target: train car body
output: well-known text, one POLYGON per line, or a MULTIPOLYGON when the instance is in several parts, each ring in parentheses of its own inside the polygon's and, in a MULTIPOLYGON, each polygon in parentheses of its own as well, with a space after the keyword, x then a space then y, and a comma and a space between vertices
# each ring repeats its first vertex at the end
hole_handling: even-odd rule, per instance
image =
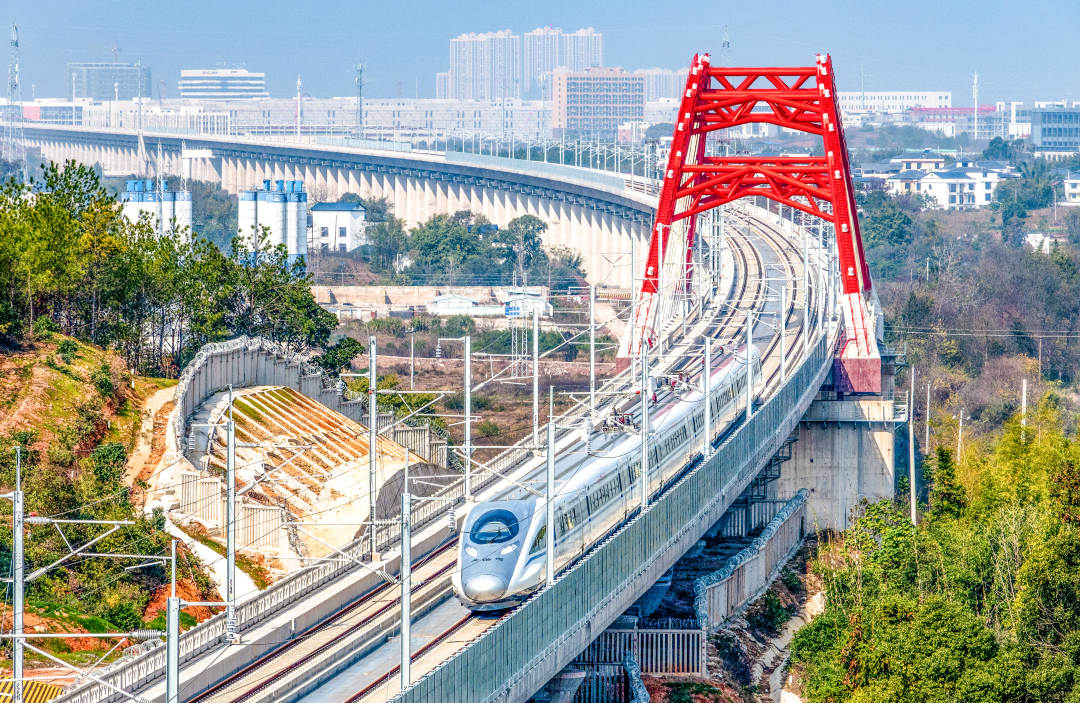
MULTIPOLYGON (((475 504, 465 519, 458 549, 458 567, 451 580, 458 600, 474 612, 511 608, 529 597, 546 582, 547 508, 545 496, 545 467, 539 467, 522 482, 533 489, 514 488, 498 499, 475 504)), ((556 459, 555 520, 555 570, 583 555, 593 544, 632 516, 640 506, 641 487, 640 432, 631 427, 594 435, 588 452, 580 441, 560 451, 556 459)), ((693 388, 661 386, 651 404, 648 491, 651 497, 679 475, 701 451, 701 433, 708 431, 710 440, 732 423, 745 403, 747 376, 745 347, 714 361, 710 375, 711 429, 704 428, 704 398, 699 377, 693 388)), ((634 400, 615 410, 622 422, 636 414, 641 402, 634 400)), ((756 350, 751 353, 752 381, 756 386, 761 378, 761 362, 756 350)))

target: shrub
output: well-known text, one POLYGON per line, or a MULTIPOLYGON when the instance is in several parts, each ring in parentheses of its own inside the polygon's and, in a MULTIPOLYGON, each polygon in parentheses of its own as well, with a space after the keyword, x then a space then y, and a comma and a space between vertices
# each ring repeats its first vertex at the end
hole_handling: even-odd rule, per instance
POLYGON ((102 485, 109 485, 119 482, 122 477, 127 458, 126 452, 122 444, 113 442, 98 446, 92 451, 90 456, 95 476, 102 485))
POLYGON ((34 320, 32 328, 33 335, 37 338, 44 340, 50 339, 53 333, 58 331, 58 327, 51 317, 47 316, 41 316, 34 320))
POLYGON ((62 339, 58 345, 57 350, 65 364, 70 364, 73 360, 78 350, 78 345, 74 340, 68 339, 62 339))
POLYGON ((480 435, 487 438, 498 436, 501 431, 497 423, 492 420, 484 420, 477 424, 477 430, 480 435))
POLYGON ((746 619, 751 628, 765 634, 772 636, 777 635, 785 622, 791 617, 792 613, 785 607, 776 592, 769 590, 748 609, 746 619))
POLYGON ((130 631, 138 629, 143 626, 143 622, 141 616, 137 613, 132 603, 126 600, 118 603, 107 610, 106 617, 111 623, 122 631, 130 631))
POLYGON ((71 450, 61 445, 52 445, 48 447, 46 454, 50 462, 57 466, 65 468, 69 467, 74 461, 74 455, 71 450))
POLYGON ((790 569, 784 569, 780 576, 781 582, 793 593, 800 593, 803 589, 803 585, 797 573, 790 569))
POLYGON ((103 362, 99 368, 91 374, 91 380, 94 386, 103 397, 110 398, 114 396, 116 392, 116 388, 112 379, 111 371, 107 363, 103 362))

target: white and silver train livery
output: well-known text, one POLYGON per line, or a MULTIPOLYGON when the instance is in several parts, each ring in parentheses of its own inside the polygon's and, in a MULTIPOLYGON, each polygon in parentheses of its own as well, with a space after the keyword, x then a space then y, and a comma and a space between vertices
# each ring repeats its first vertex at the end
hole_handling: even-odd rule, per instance
MULTIPOLYGON (((475 504, 464 521, 458 549, 458 567, 451 580, 458 600, 473 611, 501 610, 518 605, 546 582, 546 500, 519 487, 512 489, 498 499, 475 504)), ((555 520, 555 569, 575 559, 639 508, 640 496, 640 432, 616 431, 594 434, 588 454, 581 440, 559 450, 556 461, 555 520)), ((650 406, 649 495, 660 490, 700 453, 704 421, 704 399, 699 378, 692 388, 663 386, 650 406)), ((744 348, 715 360, 710 374, 711 418, 710 438, 729 425, 745 407, 746 356, 744 348)), ((543 495, 546 469, 542 464, 522 482, 543 495)), ((630 418, 636 423, 640 402, 635 399, 625 404, 619 418, 630 418)), ((757 387, 761 378, 761 362, 756 348, 751 355, 753 384, 757 387)))

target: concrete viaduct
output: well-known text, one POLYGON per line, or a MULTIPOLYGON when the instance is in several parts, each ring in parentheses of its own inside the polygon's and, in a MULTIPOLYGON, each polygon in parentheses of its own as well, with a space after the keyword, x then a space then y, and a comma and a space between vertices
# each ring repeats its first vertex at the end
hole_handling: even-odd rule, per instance
POLYGON ((57 163, 70 159, 87 164, 100 164, 106 173, 143 173, 160 146, 164 173, 218 183, 231 194, 259 185, 265 179, 300 179, 315 200, 333 200, 348 192, 391 201, 395 214, 412 227, 435 215, 471 210, 500 225, 525 214, 535 215, 549 226, 543 237, 545 247, 570 248, 581 255, 590 282, 602 286, 631 287, 631 251, 646 252, 655 209, 655 197, 630 188, 623 176, 561 165, 455 153, 359 149, 335 144, 258 141, 236 137, 184 137, 173 134, 138 134, 132 131, 51 126, 25 126, 25 145, 57 163))

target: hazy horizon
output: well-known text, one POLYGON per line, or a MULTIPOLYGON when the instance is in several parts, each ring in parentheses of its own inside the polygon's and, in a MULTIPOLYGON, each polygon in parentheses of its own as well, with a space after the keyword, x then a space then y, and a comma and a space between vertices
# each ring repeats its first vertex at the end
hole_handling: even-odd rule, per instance
POLYGON ((843 0, 834 3, 828 16, 816 5, 788 2, 708 3, 688 21, 677 17, 677 8, 636 1, 616 3, 604 0, 587 5, 556 0, 535 7, 463 1, 452 7, 446 3, 416 2, 405 8, 382 3, 329 1, 314 7, 273 1, 218 3, 197 0, 181 5, 118 3, 38 3, 16 0, 0 11, 5 31, 16 21, 20 28, 23 98, 66 96, 65 64, 71 61, 112 61, 111 48, 120 46, 119 61, 140 61, 151 68, 155 98, 159 80, 166 81, 167 95, 175 98, 180 69, 239 65, 265 74, 271 96, 294 96, 297 74, 302 77, 305 94, 320 97, 353 95, 353 64, 364 62, 366 97, 393 97, 399 84, 403 97, 432 97, 435 72, 448 69, 449 39, 462 33, 510 29, 518 35, 539 26, 557 26, 569 31, 589 26, 604 34, 604 64, 629 68, 684 68, 695 51, 718 53, 725 25, 729 31, 732 65, 808 65, 819 51, 833 54, 840 90, 951 90, 954 106, 972 105, 972 73, 979 71, 979 103, 1012 98, 1023 101, 1080 98, 1072 45, 1074 28, 1080 24, 1080 5, 1063 0, 1034 0, 1021 12, 1007 14, 993 5, 966 0, 945 3, 914 0, 905 5, 843 0))

